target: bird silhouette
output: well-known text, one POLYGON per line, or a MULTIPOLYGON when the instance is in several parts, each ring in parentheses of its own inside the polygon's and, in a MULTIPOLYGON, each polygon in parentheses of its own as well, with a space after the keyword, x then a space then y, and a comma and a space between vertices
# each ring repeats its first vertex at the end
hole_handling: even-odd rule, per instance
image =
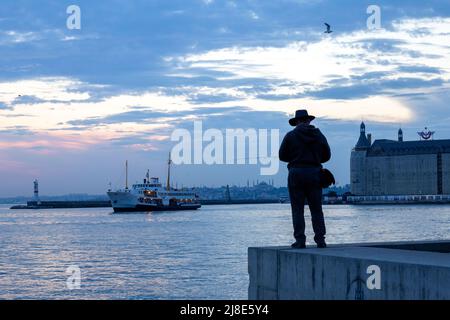
POLYGON ((327 30, 323 33, 325 33, 329 34, 333 32, 331 29, 331 27, 328 23, 324 23, 324 24, 327 28, 327 30))

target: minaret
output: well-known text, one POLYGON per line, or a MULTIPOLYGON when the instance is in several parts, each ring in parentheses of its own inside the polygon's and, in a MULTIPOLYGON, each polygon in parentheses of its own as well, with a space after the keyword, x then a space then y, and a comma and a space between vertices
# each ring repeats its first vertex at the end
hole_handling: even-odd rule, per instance
POLYGON ((403 142, 403 132, 401 128, 398 130, 398 140, 399 142, 403 142))

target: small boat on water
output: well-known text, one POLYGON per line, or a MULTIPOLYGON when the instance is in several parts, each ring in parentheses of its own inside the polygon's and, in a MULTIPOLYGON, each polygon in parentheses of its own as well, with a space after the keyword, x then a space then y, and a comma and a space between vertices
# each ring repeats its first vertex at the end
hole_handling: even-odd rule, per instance
POLYGON ((116 191, 108 190, 107 194, 111 202, 114 212, 137 212, 167 211, 190 210, 195 210, 201 207, 199 196, 195 192, 184 189, 179 190, 175 189, 170 186, 170 169, 171 161, 169 154, 167 183, 164 188, 160 182, 158 177, 150 177, 148 171, 142 183, 133 184, 131 188, 128 188, 128 162, 126 162, 126 179, 125 188, 116 191))

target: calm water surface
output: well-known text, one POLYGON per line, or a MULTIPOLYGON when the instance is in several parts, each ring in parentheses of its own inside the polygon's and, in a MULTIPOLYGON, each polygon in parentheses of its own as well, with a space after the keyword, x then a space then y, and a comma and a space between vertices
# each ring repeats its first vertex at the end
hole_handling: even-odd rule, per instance
MULTIPOLYGON (((84 299, 88 298, 109 299, 246 299, 248 282, 247 267, 247 246, 289 245, 292 241, 292 232, 289 204, 257 205, 203 206, 200 210, 194 211, 142 214, 111 214, 111 208, 97 209, 11 210, 5 205, 0 205, 0 298, 7 299, 84 299), (81 270, 81 289, 69 291, 66 284, 67 279, 66 268, 76 264, 81 270)), ((368 242, 379 241, 448 239, 450 234, 450 206, 325 206, 328 243, 368 242)), ((312 241, 310 220, 307 216, 308 242, 312 241)))

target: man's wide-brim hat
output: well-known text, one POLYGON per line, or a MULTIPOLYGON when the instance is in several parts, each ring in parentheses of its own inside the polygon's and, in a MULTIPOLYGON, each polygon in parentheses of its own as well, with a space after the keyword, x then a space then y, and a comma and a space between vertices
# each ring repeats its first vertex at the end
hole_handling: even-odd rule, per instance
POLYGON ((290 119, 289 122, 290 125, 295 126, 296 126, 297 119, 298 120, 307 120, 311 121, 315 119, 315 117, 311 115, 309 115, 307 110, 297 110, 295 114, 295 117, 290 119))

